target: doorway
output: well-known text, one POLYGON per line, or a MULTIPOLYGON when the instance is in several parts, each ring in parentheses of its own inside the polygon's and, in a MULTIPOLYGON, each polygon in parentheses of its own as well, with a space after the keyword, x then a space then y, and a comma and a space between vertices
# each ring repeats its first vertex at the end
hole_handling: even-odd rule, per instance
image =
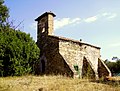
POLYGON ((41 64, 42 68, 41 66, 41 72, 44 73, 45 73, 45 61, 43 60, 41 60, 41 64))

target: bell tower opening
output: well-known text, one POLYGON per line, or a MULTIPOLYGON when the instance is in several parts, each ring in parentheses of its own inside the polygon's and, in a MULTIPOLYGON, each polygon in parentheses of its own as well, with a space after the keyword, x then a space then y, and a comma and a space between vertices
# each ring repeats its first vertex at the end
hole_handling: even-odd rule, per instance
POLYGON ((50 11, 51 12, 46 12, 40 16, 36 19, 34 20, 37 21, 37 40, 39 35, 40 36, 43 34, 49 35, 53 35, 53 29, 54 31, 53 27, 54 23, 53 25, 54 18, 56 15, 50 11))

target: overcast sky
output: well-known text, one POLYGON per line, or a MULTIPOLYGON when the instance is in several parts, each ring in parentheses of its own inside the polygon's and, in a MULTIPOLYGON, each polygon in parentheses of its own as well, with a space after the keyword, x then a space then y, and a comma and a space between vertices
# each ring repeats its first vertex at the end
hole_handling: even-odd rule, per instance
POLYGON ((10 20, 12 20, 13 21, 15 26, 16 26, 21 22, 22 22, 20 26, 18 28, 22 31, 27 32, 25 33, 30 33, 31 37, 36 41, 36 36, 37 38, 36 31, 37 31, 36 26, 36 22, 33 20, 43 13, 49 11, 51 11, 56 14, 56 16, 54 22, 54 34, 60 36, 62 36, 78 40, 81 39, 85 42, 101 47, 101 53, 102 59, 107 59, 112 60, 110 59, 114 56, 116 56, 120 58, 120 0, 5 0, 5 3, 8 7, 10 11, 10 20))

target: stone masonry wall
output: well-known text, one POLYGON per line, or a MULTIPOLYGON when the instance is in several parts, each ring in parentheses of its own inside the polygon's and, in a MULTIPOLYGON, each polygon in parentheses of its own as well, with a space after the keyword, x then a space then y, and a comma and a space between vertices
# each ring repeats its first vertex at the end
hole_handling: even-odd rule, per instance
POLYGON ((39 47, 41 50, 41 54, 40 52, 41 56, 41 59, 44 54, 46 61, 45 70, 44 74, 53 74, 58 75, 56 74, 60 75, 64 75, 68 76, 73 77, 73 72, 67 64, 64 58, 59 52, 59 38, 52 36, 44 36, 46 37, 41 37, 41 38, 38 42, 39 47))
POLYGON ((68 41, 60 40, 59 43, 59 51, 61 55, 62 55, 66 62, 69 66, 70 68, 74 73, 74 75, 81 75, 81 73, 83 62, 83 54, 80 49, 81 49, 79 45, 79 44, 68 41), (75 65, 77 65, 80 71, 80 74, 77 74, 77 72, 74 68, 75 65))
POLYGON ((70 67, 73 72, 76 73, 75 68, 74 70, 74 65, 78 65, 78 66, 80 70, 80 74, 79 74, 81 77, 82 73, 83 59, 85 57, 87 57, 90 61, 93 67, 92 67, 94 71, 96 71, 97 74, 98 63, 98 59, 100 56, 100 49, 96 48, 92 46, 87 45, 83 43, 78 42, 74 42, 70 41, 60 40, 59 43, 59 51, 60 53, 66 61, 67 63, 70 67))
MULTIPOLYGON (((83 77, 82 74, 83 67, 83 63, 86 63, 86 62, 83 62, 84 59, 86 59, 87 63, 89 63, 89 64, 94 72, 95 78, 98 78, 98 71, 100 74, 101 70, 98 70, 99 66, 98 64, 98 60, 100 57, 100 48, 98 47, 93 46, 85 43, 79 42, 81 41, 76 41, 60 37, 56 36, 48 35, 43 36, 43 34, 41 38, 38 42, 38 45, 41 51, 41 55, 40 60, 45 60, 45 70, 44 74, 53 74, 58 75, 56 74, 66 75, 72 77, 83 77), (78 66, 79 72, 79 74, 77 70, 76 72, 75 66, 78 66)), ((41 66, 40 68, 42 68, 41 66)))
POLYGON ((91 63, 94 71, 97 73, 98 65, 98 58, 100 58, 100 49, 95 48, 90 46, 83 45, 83 48, 86 48, 84 49, 85 55, 84 56, 88 58, 88 59, 91 63))

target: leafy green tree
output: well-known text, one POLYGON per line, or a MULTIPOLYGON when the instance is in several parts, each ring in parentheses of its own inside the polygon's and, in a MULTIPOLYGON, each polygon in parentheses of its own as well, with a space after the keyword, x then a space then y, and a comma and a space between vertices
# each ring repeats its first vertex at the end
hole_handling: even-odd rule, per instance
POLYGON ((4 32, 0 32, 0 74, 1 76, 5 76, 22 75, 32 73, 36 72, 35 71, 35 64, 38 60, 40 51, 36 44, 32 39, 30 36, 30 34, 27 34, 20 31, 16 31, 11 29, 8 31, 4 32))
POLYGON ((8 24, 7 21, 7 20, 9 16, 9 11, 6 5, 4 5, 4 0, 0 0, 0 31, 1 29, 2 28, 8 24))
POLYGON ((10 29, 10 25, 7 21, 9 16, 9 12, 8 8, 4 5, 4 1, 2 0, 0 0, 0 76, 7 76, 22 75, 31 73, 35 73, 35 65, 38 61, 40 51, 35 42, 30 36, 30 34, 27 34, 23 32, 15 30, 11 28, 10 29))
POLYGON ((116 60, 116 62, 112 62, 108 60, 105 60, 105 63, 111 71, 113 75, 120 73, 120 59, 117 57, 113 57, 112 59, 116 60))

